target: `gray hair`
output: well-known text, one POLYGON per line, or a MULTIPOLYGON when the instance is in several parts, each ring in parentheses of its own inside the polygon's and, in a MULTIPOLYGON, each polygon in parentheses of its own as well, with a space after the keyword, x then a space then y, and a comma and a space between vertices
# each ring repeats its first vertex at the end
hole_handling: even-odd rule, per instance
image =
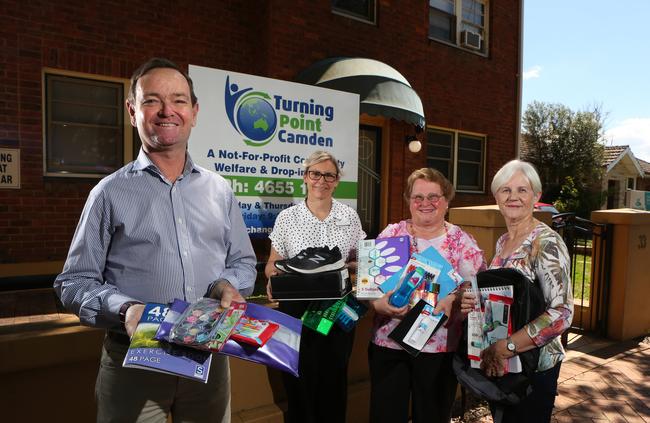
POLYGON ((500 187, 506 184, 512 177, 515 173, 520 172, 528 179, 534 192, 539 194, 542 190, 542 185, 538 174, 535 168, 531 163, 524 161, 515 159, 508 162, 499 169, 492 180, 491 187, 492 194, 495 195, 500 187))
POLYGON ((335 157, 331 153, 324 151, 314 151, 308 158, 304 160, 303 167, 305 168, 305 172, 307 172, 311 166, 312 166, 325 161, 331 161, 334 165, 336 169, 336 173, 339 178, 342 174, 339 164, 335 157))

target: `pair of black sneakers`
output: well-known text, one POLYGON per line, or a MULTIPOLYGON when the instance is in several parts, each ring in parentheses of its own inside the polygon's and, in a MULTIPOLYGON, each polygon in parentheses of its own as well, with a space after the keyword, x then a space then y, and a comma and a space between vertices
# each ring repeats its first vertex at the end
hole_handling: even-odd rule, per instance
POLYGON ((286 273, 296 273, 311 274, 342 269, 345 264, 338 247, 336 246, 331 249, 326 246, 322 247, 310 247, 303 250, 294 257, 284 260, 277 260, 274 265, 278 269, 286 273))

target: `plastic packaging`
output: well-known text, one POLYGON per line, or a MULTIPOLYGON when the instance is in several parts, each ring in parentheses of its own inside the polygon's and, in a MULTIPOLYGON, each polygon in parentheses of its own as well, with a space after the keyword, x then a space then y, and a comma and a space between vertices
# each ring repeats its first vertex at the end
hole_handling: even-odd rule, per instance
POLYGON ((417 266, 415 269, 405 275, 402 281, 394 293, 390 296, 389 301, 390 304, 396 307, 402 307, 408 304, 412 294, 424 277, 425 273, 423 269, 417 266))

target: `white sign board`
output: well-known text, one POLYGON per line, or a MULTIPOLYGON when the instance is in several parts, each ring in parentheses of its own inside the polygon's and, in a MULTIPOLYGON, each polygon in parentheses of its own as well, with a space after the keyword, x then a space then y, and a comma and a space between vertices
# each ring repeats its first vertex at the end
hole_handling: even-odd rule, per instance
POLYGON ((626 190, 626 206, 630 208, 641 210, 650 211, 650 191, 626 190))
POLYGON ((5 188, 20 189, 20 150, 16 149, 0 148, 0 189, 5 188))
POLYGON ((193 130, 188 149, 194 161, 198 164, 221 175, 229 181, 238 199, 250 237, 266 237, 271 231, 277 215, 281 210, 305 198, 304 170, 302 163, 313 151, 324 150, 333 154, 339 162, 343 174, 334 196, 338 200, 356 209, 358 156, 359 95, 285 81, 191 65, 189 70, 199 101, 199 112, 196 126, 193 130))

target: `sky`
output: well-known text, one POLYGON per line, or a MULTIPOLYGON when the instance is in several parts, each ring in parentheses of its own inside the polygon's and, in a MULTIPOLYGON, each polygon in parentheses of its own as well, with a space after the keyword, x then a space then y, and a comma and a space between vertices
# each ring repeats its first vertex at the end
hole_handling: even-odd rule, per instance
POLYGON ((563 104, 575 112, 593 110, 594 106, 600 106, 605 115, 604 124, 606 145, 629 145, 635 157, 650 162, 650 23, 650 1, 644 0, 524 0, 524 39, 522 113, 532 101, 563 104))

